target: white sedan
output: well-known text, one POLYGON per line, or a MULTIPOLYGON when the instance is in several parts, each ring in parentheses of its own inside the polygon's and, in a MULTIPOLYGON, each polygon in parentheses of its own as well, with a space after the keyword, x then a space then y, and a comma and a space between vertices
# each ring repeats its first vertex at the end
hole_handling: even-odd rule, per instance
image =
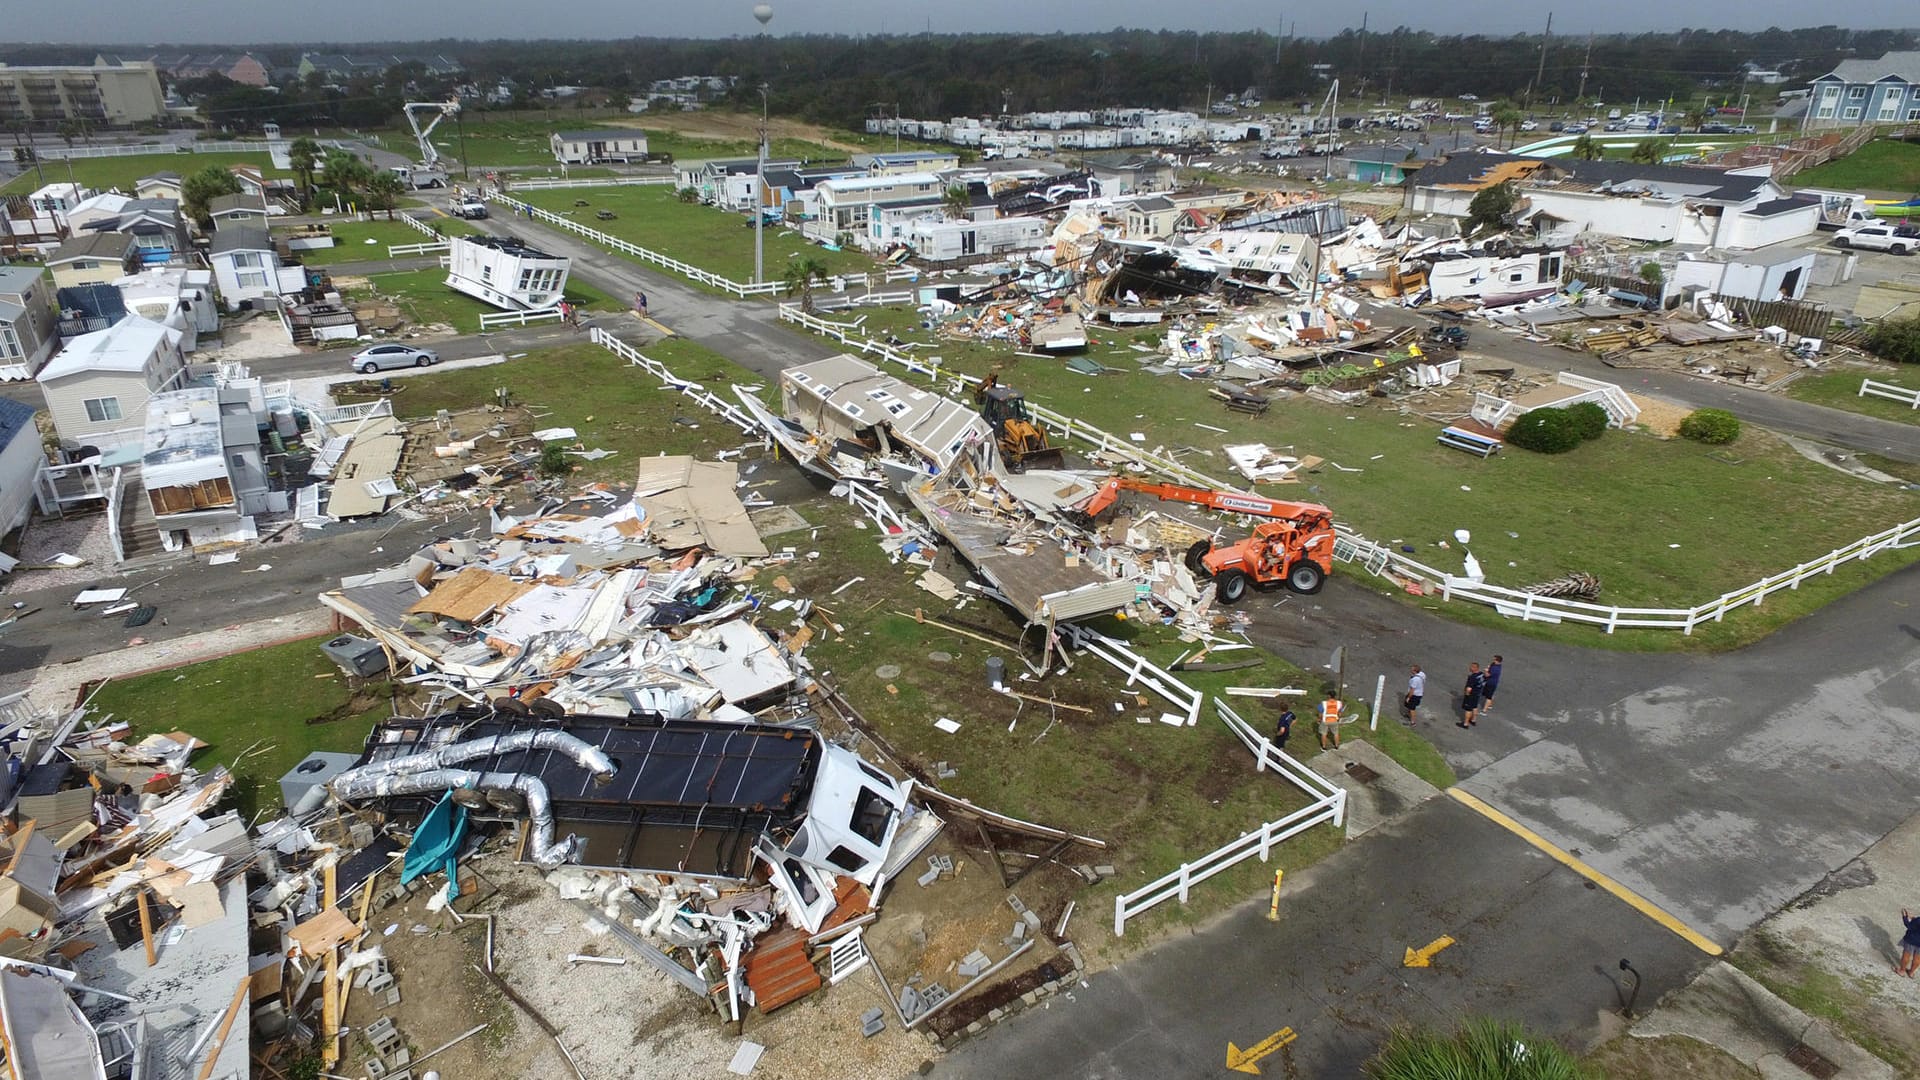
POLYGON ((351 368, 362 374, 371 374, 384 369, 407 367, 426 367, 440 362, 436 352, 396 343, 385 343, 372 346, 353 355, 349 362, 351 368))

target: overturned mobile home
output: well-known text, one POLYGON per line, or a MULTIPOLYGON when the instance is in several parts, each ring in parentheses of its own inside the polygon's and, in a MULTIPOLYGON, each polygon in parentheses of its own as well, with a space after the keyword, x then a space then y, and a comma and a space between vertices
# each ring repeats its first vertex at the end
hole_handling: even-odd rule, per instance
POLYGON ((450 242, 446 286, 506 311, 553 308, 563 296, 570 269, 570 258, 548 254, 511 238, 486 236, 478 237, 454 237, 450 242))

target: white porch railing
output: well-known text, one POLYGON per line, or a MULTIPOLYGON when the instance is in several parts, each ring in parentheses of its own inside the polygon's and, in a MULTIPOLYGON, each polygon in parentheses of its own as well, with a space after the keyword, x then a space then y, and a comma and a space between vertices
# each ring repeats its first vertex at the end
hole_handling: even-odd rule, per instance
POLYGON ((1108 637, 1079 624, 1072 623, 1060 626, 1060 632, 1068 643, 1101 659, 1126 675, 1125 686, 1132 687, 1137 683, 1151 690, 1172 705, 1176 711, 1172 714, 1182 718, 1185 726, 1194 726, 1197 722, 1203 701, 1203 695, 1134 651, 1124 642, 1108 637))
POLYGON ((1123 936, 1127 921, 1168 900, 1187 901, 1193 886, 1253 856, 1266 863, 1273 847, 1322 823, 1343 828, 1346 791, 1326 780, 1261 737, 1225 704, 1216 698, 1215 705, 1221 720, 1254 754, 1258 771, 1273 770, 1277 776, 1301 790, 1310 801, 1307 806, 1269 822, 1133 891, 1115 897, 1114 936, 1123 936))
POLYGON ((1867 378, 1863 378, 1857 397, 1874 396, 1896 401, 1915 409, 1920 409, 1920 390, 1912 390, 1893 384, 1881 382, 1867 378))
MULTIPOLYGON (((1610 633, 1622 628, 1677 630, 1690 635, 1697 626, 1722 621, 1727 614, 1747 605, 1759 606, 1772 593, 1795 589, 1804 581, 1882 552, 1920 545, 1920 517, 1844 545, 1821 556, 1689 608, 1618 607, 1554 598, 1461 578, 1412 560, 1395 548, 1373 542, 1341 524, 1335 557, 1358 564, 1377 576, 1414 581, 1438 588, 1443 599, 1484 604, 1506 616, 1550 623, 1572 622, 1601 627, 1610 633)), ((1029 401, 1028 406, 1035 420, 1064 441, 1077 440, 1177 482, 1223 490, 1239 490, 1237 485, 1211 477, 1173 459, 1147 451, 1067 415, 1029 401)), ((807 314, 795 304, 781 304, 779 316, 837 341, 866 356, 874 357, 933 380, 949 379, 971 386, 979 380, 963 373, 943 370, 936 358, 919 358, 858 333, 858 328, 807 314)))

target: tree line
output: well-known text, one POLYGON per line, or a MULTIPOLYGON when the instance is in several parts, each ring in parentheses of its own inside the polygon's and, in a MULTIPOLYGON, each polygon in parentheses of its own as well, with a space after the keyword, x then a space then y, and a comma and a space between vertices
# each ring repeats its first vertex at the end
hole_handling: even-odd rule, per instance
MULTIPOLYGON (((526 107, 545 87, 580 84, 643 100, 652 81, 682 75, 735 75, 734 103, 755 108, 764 82, 774 112, 832 125, 855 125, 878 111, 927 118, 1115 106, 1188 108, 1250 89, 1272 102, 1316 102, 1338 77, 1344 101, 1370 101, 1386 95, 1504 98, 1534 109, 1584 96, 1614 101, 1708 98, 1731 102, 1750 89, 1758 101, 1770 88, 1743 82, 1743 64, 1783 70, 1800 82, 1823 73, 1842 59, 1916 47, 1913 31, 1820 27, 1547 37, 1540 35, 1439 35, 1405 27, 1317 39, 1281 38, 1269 30, 1228 33, 1116 30, 1096 33, 861 36, 809 35, 698 40, 649 38, 601 41, 445 41, 342 46, 264 46, 251 50, 282 70, 293 71, 302 51, 437 52, 456 58, 468 69, 457 76, 430 76, 413 64, 331 87, 323 77, 287 78, 277 92, 241 87, 219 78, 183 81, 178 87, 220 126, 256 127, 259 122, 367 126, 390 121, 408 95, 446 93, 465 83, 487 90, 508 79, 514 87, 513 106, 526 107)), ((15 64, 89 60, 93 48, 16 45, 0 50, 0 58, 15 64)), ((121 56, 145 55, 140 48, 121 48, 121 56)))

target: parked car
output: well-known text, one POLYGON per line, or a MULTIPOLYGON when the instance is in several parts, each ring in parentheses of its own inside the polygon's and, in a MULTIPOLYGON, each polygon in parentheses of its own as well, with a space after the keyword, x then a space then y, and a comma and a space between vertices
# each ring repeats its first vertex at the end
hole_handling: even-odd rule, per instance
POLYGON ((1704 134, 1732 134, 1734 129, 1729 125, 1722 123, 1707 123, 1700 126, 1699 133, 1704 134))
POLYGON ((1526 132, 1531 132, 1537 130, 1539 126, 1538 122, 1528 118, 1519 125, 1519 130, 1526 132))
POLYGON ((1580 134, 1587 131, 1587 125, 1577 122, 1568 124, 1563 128, 1563 134, 1580 134))
POLYGON ((1549 124, 1549 129, 1550 133, 1561 133, 1565 127, 1564 121, 1554 121, 1549 124))
POLYGON ((1732 134, 1747 135, 1757 134, 1757 127, 1753 125, 1737 125, 1731 128, 1732 134))
POLYGON ((426 367, 440 362, 436 352, 398 343, 385 343, 372 346, 353 355, 349 360, 349 367, 365 376, 381 370, 405 367, 426 367))
POLYGON ((1626 131, 1627 125, 1622 121, 1615 120, 1607 122, 1604 126, 1604 131, 1609 132, 1615 132, 1626 131))
POLYGON ((1842 230, 1835 235, 1833 241, 1835 247, 1881 251, 1904 256, 1920 247, 1920 240, 1910 236, 1902 235, 1902 229, 1892 224, 1873 224, 1842 230))
POLYGON ((453 215, 460 218, 474 220, 485 219, 489 216, 488 207, 484 202, 477 200, 468 200, 454 205, 452 209, 453 215))

